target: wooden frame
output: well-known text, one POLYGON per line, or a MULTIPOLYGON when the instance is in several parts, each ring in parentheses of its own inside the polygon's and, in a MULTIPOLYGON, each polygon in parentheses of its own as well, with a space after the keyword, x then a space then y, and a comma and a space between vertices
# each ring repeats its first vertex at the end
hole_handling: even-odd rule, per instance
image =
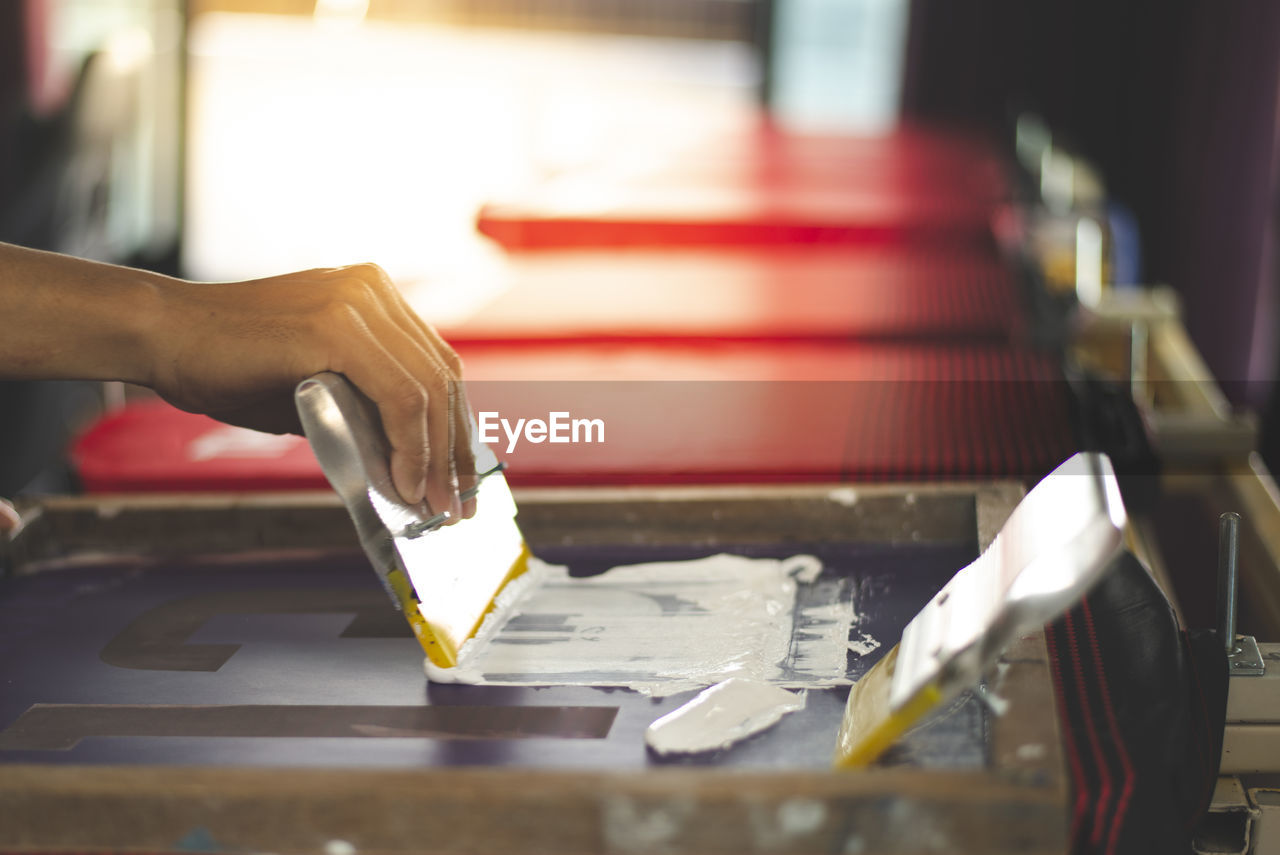
POLYGON ((1256 447, 1257 424, 1253 414, 1235 412, 1183 327, 1179 300, 1173 291, 1164 287, 1125 293, 1111 292, 1104 301, 1081 316, 1072 351, 1078 362, 1129 383, 1134 400, 1148 425, 1153 441, 1167 467, 1193 466, 1224 457, 1246 455, 1256 447))
MULTIPOLYGON (((1066 852, 1068 791, 1043 636, 1025 638, 1005 656, 996 688, 1010 703, 1010 711, 992 721, 989 768, 981 772, 880 768, 859 772, 732 771, 690 766, 615 773, 468 768, 413 771, 21 765, 0 766, 0 848, 169 850, 198 832, 208 848, 282 852, 317 851, 333 840, 344 840, 363 852, 900 852, 1066 852)), ((530 544, 635 542, 702 544, 824 539, 884 543, 972 538, 985 547, 1022 494, 1018 485, 826 486, 522 491, 520 520, 530 544)), ((148 553, 354 545, 354 536, 333 496, 265 497, 205 496, 50 500, 35 510, 13 556, 16 573, 46 572, 81 553, 126 552, 143 543, 148 553)))

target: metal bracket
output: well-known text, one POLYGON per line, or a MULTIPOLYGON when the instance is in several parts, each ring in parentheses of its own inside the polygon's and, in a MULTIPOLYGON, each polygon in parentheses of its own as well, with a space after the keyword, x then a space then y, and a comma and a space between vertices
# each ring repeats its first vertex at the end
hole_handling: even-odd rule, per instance
POLYGON ((1265 663, 1258 645, 1254 637, 1246 635, 1236 635, 1233 649, 1228 655, 1228 659, 1231 676, 1248 676, 1253 677, 1264 676, 1266 672, 1265 663))
POLYGON ((1236 634, 1237 599, 1238 593, 1238 555, 1240 515, 1231 511, 1221 515, 1219 522, 1219 630, 1228 660, 1229 676, 1265 676, 1264 660, 1254 637, 1236 634))

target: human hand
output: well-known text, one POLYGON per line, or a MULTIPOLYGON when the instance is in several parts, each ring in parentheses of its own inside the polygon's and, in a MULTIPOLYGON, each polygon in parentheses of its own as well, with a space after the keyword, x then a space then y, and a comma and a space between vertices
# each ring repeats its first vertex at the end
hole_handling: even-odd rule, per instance
POLYGON ((460 507, 458 494, 476 483, 459 358, 434 330, 415 315, 381 269, 373 265, 311 270, 252 281, 206 284, 0 243, 0 378, 121 380, 150 386, 177 406, 247 427, 272 431, 301 430, 293 404, 293 388, 304 378, 323 371, 342 372, 376 404, 392 449, 389 465, 397 492, 412 505, 425 498, 434 514, 449 509, 454 520, 474 514, 473 500, 460 507))
POLYGON ((11 539, 18 534, 23 525, 21 517, 10 503, 4 500, 0 500, 0 539, 11 539))
POLYGON ((451 347, 411 310, 382 269, 369 264, 329 269, 318 269, 244 282, 202 284, 167 279, 157 286, 160 307, 147 335, 152 371, 147 384, 178 407, 246 427, 275 432, 300 431, 292 393, 298 381, 325 370, 343 373, 376 404, 392 448, 390 468, 397 492, 411 505, 426 499, 433 513, 448 509, 455 520, 474 515, 475 499, 460 504, 459 493, 476 483, 461 362, 451 347))

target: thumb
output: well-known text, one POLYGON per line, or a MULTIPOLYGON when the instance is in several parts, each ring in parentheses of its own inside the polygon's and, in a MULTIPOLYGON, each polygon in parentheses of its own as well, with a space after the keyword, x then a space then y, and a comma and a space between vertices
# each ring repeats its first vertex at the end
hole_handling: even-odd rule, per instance
POLYGON ((18 534, 23 525, 21 517, 9 502, 0 499, 0 536, 10 539, 18 534))

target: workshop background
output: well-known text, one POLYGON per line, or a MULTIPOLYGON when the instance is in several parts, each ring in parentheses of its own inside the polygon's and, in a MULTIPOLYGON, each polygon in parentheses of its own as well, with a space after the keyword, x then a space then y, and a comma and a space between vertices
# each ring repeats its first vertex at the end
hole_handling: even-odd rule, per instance
MULTIPOLYGON (((0 239, 213 281, 373 259, 387 269, 424 316, 463 340, 568 336, 609 339, 623 314, 653 315, 649 337, 814 337, 813 316, 831 317, 862 276, 909 277, 900 258, 864 275, 835 257, 791 264, 785 251, 745 261, 729 250, 710 260, 674 252, 676 244, 723 241, 704 232, 643 228, 611 237, 580 217, 568 230, 529 224, 606 207, 682 211, 704 219, 726 205, 756 224, 843 206, 860 228, 905 216, 902 236, 977 216, 984 232, 1001 196, 1016 198, 1036 179, 1053 221, 1088 212, 1104 225, 1108 285, 1167 284, 1177 295, 1190 336, 1231 404, 1261 413, 1260 449, 1274 467, 1280 448, 1276 398, 1277 91, 1280 11, 1266 4, 1056 2, 753 0, 614 2, 506 0, 191 0, 19 0, 0 9, 0 239), (957 187, 954 175, 1017 162, 1015 128, 1023 128, 1021 145, 1069 155, 1031 166, 1032 178, 957 187), (762 277, 817 279, 812 297, 741 296, 735 281, 762 277), (656 242, 658 253, 595 263, 588 250, 617 247, 656 242), (580 319, 583 288, 594 291, 604 317, 580 319), (585 252, 538 260, 539 241, 585 252), (687 280, 713 280, 701 314, 687 280), (728 178, 707 167, 708 153, 739 164, 728 178), (723 303, 757 321, 725 327, 723 303), (837 142, 829 150, 786 142, 787 135, 837 142), (615 306, 600 296, 626 269, 615 306), (842 170, 850 190, 835 190, 830 175, 842 170), (644 278, 668 283, 665 290, 635 285, 644 278), (863 141, 836 156, 840 138, 863 141), (813 175, 789 176, 804 161, 813 175)), ((83 487, 83 475, 66 461, 69 442, 134 391, 69 384, 5 384, 0 494, 59 492, 83 487)), ((875 340, 972 336, 976 321, 925 317, 931 298, 900 287, 895 319, 884 294, 868 291, 835 334, 875 340)), ((1035 230, 1049 287, 1074 271, 1057 223, 1035 230)), ((931 255, 938 277, 955 278, 979 253, 931 255)), ((771 238, 758 230, 728 242, 829 242, 816 233, 771 238)), ((703 376, 667 351, 652 369, 703 376)), ((1019 458, 1005 474, 1031 479, 1048 468, 1019 458)), ((832 379, 801 365, 767 378, 832 379)), ((879 473, 930 476, 917 464, 879 473)), ((992 367, 1033 378, 1036 368, 992 367)), ((822 460, 799 468, 821 478, 822 460)), ((863 455, 887 453, 871 439, 863 455)), ((1042 455, 1060 452, 1050 437, 1042 455)))
MULTIPOLYGON (((608 444, 508 448, 513 487, 772 485, 1033 484, 1075 451, 1104 451, 1113 459, 1131 518, 1132 578, 1157 580, 1184 628, 1216 625, 1217 514, 1242 509, 1240 628, 1267 643, 1280 628, 1280 399, 1280 3, 1074 0, 17 0, 0 4, 0 240, 214 282, 373 260, 462 354, 478 409, 534 414, 562 408, 609 424, 608 444)), ((0 383, 0 497, 264 494, 328 489, 306 441, 223 427, 117 383, 0 383)), ((1259 772, 1238 740, 1223 773, 1259 772)), ((909 531, 917 497, 909 491, 896 511, 909 531)), ((1202 794, 1190 784, 1180 797, 1193 815, 1202 794)))

